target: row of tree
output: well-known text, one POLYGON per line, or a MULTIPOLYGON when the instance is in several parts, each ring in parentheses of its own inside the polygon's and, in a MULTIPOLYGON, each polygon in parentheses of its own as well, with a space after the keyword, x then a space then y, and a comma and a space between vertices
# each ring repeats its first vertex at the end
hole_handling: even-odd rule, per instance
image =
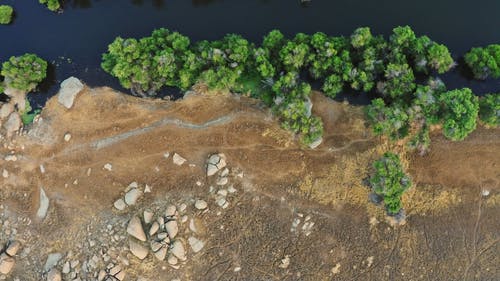
POLYGON ((427 84, 419 85, 415 76, 424 77, 445 73, 455 65, 447 47, 433 41, 426 36, 417 36, 409 26, 395 28, 387 41, 382 35, 374 36, 368 27, 358 28, 348 37, 332 37, 320 32, 310 35, 299 33, 293 38, 286 38, 279 30, 274 30, 265 36, 259 45, 252 44, 239 35, 229 34, 220 40, 191 43, 187 36, 164 29, 155 30, 150 36, 139 39, 118 37, 108 48, 108 52, 103 55, 102 67, 105 71, 118 78, 123 86, 139 96, 154 96, 163 86, 173 86, 184 90, 199 82, 205 83, 211 90, 226 90, 248 94, 263 101, 274 110, 281 119, 284 127, 299 135, 305 144, 312 144, 321 137, 323 128, 320 118, 311 115, 309 96, 312 88, 306 81, 319 80, 326 95, 333 97, 346 88, 364 92, 375 91, 381 96, 368 108, 368 115, 373 124, 376 133, 387 135, 394 139, 403 138, 414 132, 414 146, 423 148, 427 146, 429 125, 443 123, 445 135, 454 140, 461 140, 474 128, 478 102, 468 89, 446 92, 443 84, 437 79, 431 79, 427 84))

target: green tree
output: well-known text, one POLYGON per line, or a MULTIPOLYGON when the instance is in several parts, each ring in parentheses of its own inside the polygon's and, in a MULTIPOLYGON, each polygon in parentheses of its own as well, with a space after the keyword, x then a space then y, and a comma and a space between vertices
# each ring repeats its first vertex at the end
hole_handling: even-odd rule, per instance
POLYGON ((455 141, 462 140, 476 128, 476 121, 478 116, 479 106, 477 95, 475 97, 469 88, 463 88, 450 91, 443 93, 439 96, 439 100, 441 107, 441 114, 443 122, 443 134, 448 138, 455 141))
POLYGON ((328 97, 334 98, 337 94, 341 92, 343 87, 343 82, 341 77, 335 74, 332 74, 326 78, 322 87, 322 89, 328 97))
POLYGON ((428 48, 427 53, 427 63, 431 68, 435 70, 439 73, 442 74, 448 71, 454 65, 454 61, 447 47, 440 44, 434 43, 428 48))
POLYGON ((389 63, 384 73, 385 81, 379 85, 379 91, 385 96, 394 99, 400 98, 404 96, 412 93, 416 86, 415 83, 415 78, 412 70, 408 64, 397 64, 389 63))
POLYGON ((500 93, 490 93, 479 99, 479 114, 480 120, 489 126, 494 127, 498 127, 500 124, 500 93))
POLYGON ((387 151, 381 158, 373 163, 374 173, 370 178, 370 183, 373 190, 378 195, 382 196, 386 207, 389 214, 396 214, 401 210, 402 206, 401 198, 403 194, 412 184, 409 176, 405 174, 398 155, 387 151))
POLYGON ((50 11, 56 11, 60 9, 61 7, 59 0, 39 0, 40 3, 46 5, 50 11))
POLYGON ((373 36, 372 35, 369 27, 362 27, 356 29, 351 36, 351 45, 355 48, 357 49, 365 47, 369 45, 371 41, 373 36))
POLYGON ((13 9, 11 6, 5 5, 0 5, 0 24, 8 24, 11 22, 13 13, 13 9))
POLYGON ((376 99, 372 100, 371 104, 367 106, 366 111, 367 119, 372 124, 374 135, 383 135, 387 136, 392 140, 397 140, 405 137, 408 135, 410 124, 410 120, 405 107, 398 103, 395 103, 388 107, 380 97, 376 99))
POLYGON ((4 82, 6 86, 12 88, 26 92, 32 92, 40 82, 46 78, 47 62, 33 54, 25 54, 17 57, 10 57, 10 59, 2 64, 1 76, 4 76, 4 82))
POLYGON ((293 71, 297 72, 305 65, 307 56, 309 51, 309 46, 305 43, 296 43, 292 41, 288 41, 283 47, 280 51, 279 55, 282 63, 287 71, 293 71))
POLYGON ((490 76, 494 78, 500 78, 500 44, 493 44, 487 46, 484 48, 472 48, 464 57, 466 63, 472 71, 475 78, 481 80, 487 79, 490 76))
POLYGON ((392 35, 390 37, 390 42, 396 47, 400 48, 405 52, 409 51, 410 48, 414 45, 417 38, 413 30, 408 26, 399 26, 395 28, 394 27, 392 35))

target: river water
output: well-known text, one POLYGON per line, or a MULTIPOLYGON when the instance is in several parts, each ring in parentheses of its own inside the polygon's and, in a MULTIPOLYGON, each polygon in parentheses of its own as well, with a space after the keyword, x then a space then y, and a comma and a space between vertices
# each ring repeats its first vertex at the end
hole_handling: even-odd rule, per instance
MULTIPOLYGON (((29 52, 35 53, 52 63, 48 79, 37 93, 31 95, 35 105, 41 106, 47 98, 56 92, 61 81, 70 76, 75 76, 92 86, 109 86, 123 91, 116 79, 100 70, 101 55, 116 36, 129 37, 140 37, 149 35, 154 28, 164 27, 181 32, 195 41, 203 39, 217 39, 228 33, 238 33, 255 42, 260 42, 262 36, 271 30, 277 28, 287 35, 303 32, 310 33, 322 31, 330 35, 349 35, 358 26, 369 26, 374 34, 389 34, 393 27, 400 25, 409 25, 420 35, 427 34, 432 40, 448 45, 456 61, 472 47, 500 42, 500 0, 413 0, 312 0, 305 6, 297 0, 67 0, 62 15, 51 12, 35 0, 3 0, 0 4, 11 4, 17 15, 12 25, 0 26, 0 61, 5 61, 8 57, 29 52)), ((442 77, 449 88, 470 87, 479 95, 490 92, 500 92, 500 79, 493 79, 482 82, 468 79, 464 69, 457 68, 442 77)), ((353 98, 354 103, 365 103, 367 98, 353 98)), ((168 94, 178 94, 176 89, 168 89, 168 94)))

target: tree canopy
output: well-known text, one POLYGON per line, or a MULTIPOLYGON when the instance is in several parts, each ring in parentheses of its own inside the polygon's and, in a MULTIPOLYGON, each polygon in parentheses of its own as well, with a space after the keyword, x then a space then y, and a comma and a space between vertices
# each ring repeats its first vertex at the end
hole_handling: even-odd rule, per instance
POLYGON ((479 99, 479 116, 481 121, 485 124, 491 127, 498 127, 500 124, 500 93, 490 93, 479 99))
POLYGON ((463 57, 466 63, 473 72, 474 78, 481 80, 487 79, 488 77, 499 78, 500 76, 500 44, 493 44, 487 46, 483 48, 473 48, 463 57))
POLYGON ((13 9, 11 6, 7 5, 0 5, 0 24, 8 24, 11 22, 13 13, 13 9))
POLYGON ((10 59, 2 64, 1 76, 4 76, 4 84, 9 87, 27 92, 34 90, 38 84, 46 78, 47 62, 33 54, 26 54, 16 57, 10 57, 10 59))
POLYGON ((443 134, 448 138, 455 141, 462 140, 476 128, 476 122, 478 115, 479 107, 478 98, 472 94, 472 90, 466 88, 445 92, 439 96, 439 101, 441 105, 441 113, 443 121, 443 134))
POLYGON ((56 11, 60 9, 61 7, 59 0, 39 0, 39 3, 46 5, 48 9, 52 11, 56 11))

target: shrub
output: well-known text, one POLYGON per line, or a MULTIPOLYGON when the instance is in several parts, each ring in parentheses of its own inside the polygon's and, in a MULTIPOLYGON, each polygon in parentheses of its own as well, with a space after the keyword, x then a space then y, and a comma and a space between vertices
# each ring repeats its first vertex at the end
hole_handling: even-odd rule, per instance
POLYGON ((493 44, 487 46, 483 48, 472 48, 464 57, 466 63, 472 71, 475 78, 481 80, 487 79, 490 76, 494 78, 500 78, 500 44, 493 44))
POLYGON ((47 66, 47 62, 33 54, 25 54, 18 57, 12 57, 2 65, 1 75, 4 76, 4 82, 6 86, 23 91, 29 92, 35 89, 38 84, 46 77, 47 66))
POLYGON ((500 124, 500 93, 492 94, 488 94, 483 97, 479 99, 479 114, 480 120, 489 126, 494 127, 498 127, 500 124))
POLYGON ((11 6, 5 5, 0 5, 0 24, 8 24, 11 22, 13 13, 13 9, 11 6))
POLYGON ((60 9, 61 7, 59 0, 39 0, 39 3, 46 5, 48 9, 52 11, 56 11, 60 9))
POLYGON ((372 188, 375 193, 383 197, 388 213, 393 214, 397 214, 402 207, 401 198, 402 194, 412 185, 410 178, 406 175, 400 162, 398 155, 387 151, 381 158, 373 163, 374 173, 369 180, 372 188))
POLYGON ((476 128, 476 122, 478 115, 479 107, 478 98, 472 94, 472 90, 466 88, 445 92, 439 96, 439 101, 441 105, 441 114, 443 125, 443 134, 448 138, 455 141, 462 140, 476 128))
POLYGON ((397 140, 406 137, 409 131, 409 117, 404 107, 399 104, 394 104, 391 106, 387 106, 382 99, 379 98, 372 100, 371 104, 367 106, 366 110, 367 118, 372 123, 374 135, 386 135, 392 140, 397 140))

